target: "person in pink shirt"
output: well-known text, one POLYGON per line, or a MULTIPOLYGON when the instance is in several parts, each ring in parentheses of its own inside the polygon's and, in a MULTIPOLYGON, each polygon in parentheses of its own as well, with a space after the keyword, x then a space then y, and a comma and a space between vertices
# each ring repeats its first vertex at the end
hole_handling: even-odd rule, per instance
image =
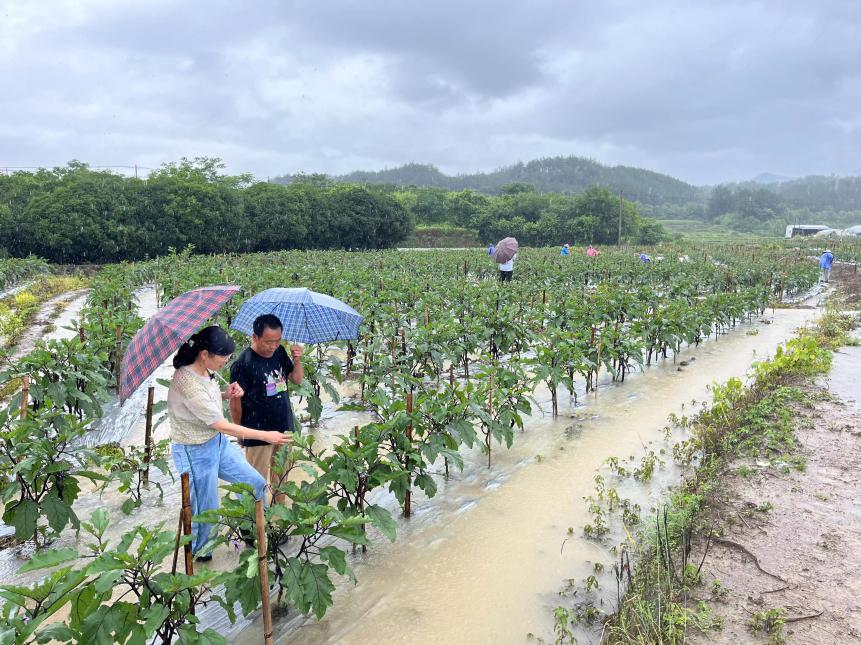
POLYGON ((599 251, 596 249, 590 244, 587 250, 587 256, 592 257, 596 257, 599 255, 599 251))

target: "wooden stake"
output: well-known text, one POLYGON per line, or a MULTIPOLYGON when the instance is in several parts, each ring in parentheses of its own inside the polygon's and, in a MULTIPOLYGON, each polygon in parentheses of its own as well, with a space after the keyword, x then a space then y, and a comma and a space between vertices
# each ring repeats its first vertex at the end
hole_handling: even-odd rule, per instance
POLYGON ((178 562, 178 556, 180 540, 183 532, 184 509, 181 507, 178 519, 178 523, 174 550, 171 574, 175 576, 178 562))
POLYGON ((155 386, 149 386, 145 415, 146 413, 145 432, 144 465, 145 465, 142 478, 143 483, 147 484, 149 480, 149 465, 151 460, 152 446, 153 412, 154 396, 155 386))
POLYGON ((20 419, 26 419, 27 417, 29 402, 30 378, 29 374, 26 374, 22 377, 21 390, 20 419))
MULTIPOLYGON (((182 473, 181 478, 182 500, 182 517, 183 533, 186 537, 192 535, 192 531, 190 494, 189 473, 182 473)), ((190 541, 184 545, 185 570, 187 575, 193 575, 193 560, 192 545, 190 541)))
MULTIPOLYGON (((408 486, 405 494, 404 513, 404 517, 410 517, 411 513, 411 473, 408 476, 408 486)), ((413 393, 411 390, 407 392, 406 403, 406 408, 407 414, 411 415, 413 412, 413 393)), ((413 434, 413 428, 412 421, 410 421, 406 429, 406 435, 410 446, 412 446, 413 434)), ((404 460, 404 467, 408 469, 409 467, 409 456, 407 455, 404 460)))
MULTIPOLYGON (((488 414, 492 419, 493 409, 493 374, 492 371, 489 378, 488 401, 488 414)), ((488 469, 491 465, 492 433, 488 427, 488 433, 486 443, 488 458, 488 469)))
POLYGON ((272 634, 272 623, 270 591, 268 581, 268 568, 264 510, 264 502, 262 499, 255 502, 256 519, 258 564, 261 589, 263 622, 264 622, 264 645, 272 645, 273 641, 272 634))
POLYGON ((120 381, 122 353, 122 327, 118 325, 115 329, 115 355, 116 359, 115 368, 116 381, 117 391, 120 392, 120 381))

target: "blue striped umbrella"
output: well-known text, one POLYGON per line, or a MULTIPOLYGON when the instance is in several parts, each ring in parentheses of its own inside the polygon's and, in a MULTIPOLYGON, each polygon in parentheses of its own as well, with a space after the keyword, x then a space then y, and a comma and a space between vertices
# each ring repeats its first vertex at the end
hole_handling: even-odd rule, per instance
POLYGON ((271 288, 252 296, 241 307, 230 328, 249 334, 253 333, 253 322, 259 315, 272 314, 279 318, 283 326, 282 339, 308 344, 355 339, 360 325, 363 319, 353 308, 339 300, 327 295, 318 293, 305 288, 271 288))

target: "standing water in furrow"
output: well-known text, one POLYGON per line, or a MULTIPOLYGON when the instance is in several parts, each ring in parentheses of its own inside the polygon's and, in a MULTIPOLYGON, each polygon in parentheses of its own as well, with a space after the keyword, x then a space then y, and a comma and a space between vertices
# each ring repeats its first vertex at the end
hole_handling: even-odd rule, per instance
MULTIPOLYGON (((816 314, 811 310, 779 310, 766 321, 740 325, 735 331, 680 353, 688 367, 667 360, 627 379, 621 386, 603 382, 598 394, 580 395, 580 406, 563 408, 558 420, 534 414, 510 451, 500 451, 490 470, 479 453, 467 454, 464 472, 455 472, 433 500, 418 499, 412 519, 400 522, 398 540, 393 544, 381 541, 354 561, 359 584, 341 583, 333 606, 320 622, 294 614, 276 616, 276 640, 283 643, 524 643, 530 633, 546 638, 552 633, 553 613, 566 580, 588 577, 594 563, 613 561, 608 547, 584 537, 583 528, 590 520, 583 498, 593 493, 594 477, 608 457, 639 458, 648 450, 668 449, 663 432, 669 413, 679 413, 685 404, 708 399, 710 384, 745 374, 753 362, 774 353, 776 346, 816 314)), ((679 476, 668 454, 663 456, 667 464, 648 484, 623 492, 641 506, 644 517, 679 476)), ((231 626, 214 612, 209 617, 233 643, 256 643, 261 636, 259 621, 231 626)), ((538 391, 542 407, 549 411, 549 397, 538 391)), ((395 513, 395 500, 382 500, 395 513)))

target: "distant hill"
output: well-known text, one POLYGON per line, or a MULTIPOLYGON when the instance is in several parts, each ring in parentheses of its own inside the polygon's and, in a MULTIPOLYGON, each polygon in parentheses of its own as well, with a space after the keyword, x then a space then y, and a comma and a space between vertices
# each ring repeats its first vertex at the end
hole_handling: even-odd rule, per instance
MULTIPOLYGON (((705 200, 707 191, 666 175, 644 169, 625 166, 607 166, 586 158, 574 157, 552 157, 515 164, 487 173, 463 174, 452 176, 441 173, 436 166, 412 163, 395 168, 378 171, 358 171, 332 178, 336 181, 401 186, 436 187, 452 190, 470 189, 489 194, 499 194, 504 185, 516 182, 532 184, 539 192, 572 193, 581 192, 591 185, 604 185, 615 192, 621 190, 625 198, 652 205, 679 204, 705 200)), ((294 177, 286 176, 273 180, 288 184, 294 177)))
POLYGON ((861 177, 817 176, 812 175, 801 178, 783 180, 778 182, 766 183, 752 181, 735 184, 723 184, 733 191, 746 188, 755 189, 765 189, 778 195, 786 207, 793 209, 807 209, 813 212, 835 211, 840 212, 861 212, 861 177))
POLYGON ((761 184, 775 184, 790 181, 794 178, 786 176, 769 173, 762 173, 750 180, 754 183, 761 184))

